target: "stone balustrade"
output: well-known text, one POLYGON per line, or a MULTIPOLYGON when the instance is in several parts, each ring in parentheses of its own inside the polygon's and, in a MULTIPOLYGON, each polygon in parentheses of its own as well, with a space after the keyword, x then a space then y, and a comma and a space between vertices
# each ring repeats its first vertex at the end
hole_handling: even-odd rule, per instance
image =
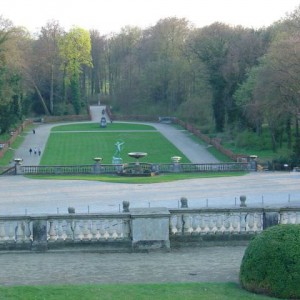
MULTIPOLYGON (((20 175, 31 175, 29 174, 38 175, 54 175, 87 174, 115 174, 120 173, 130 166, 134 166, 134 163, 124 164, 102 164, 100 161, 92 165, 49 166, 28 166, 20 164, 16 164, 16 170, 15 174, 20 175)), ((173 163, 163 163, 159 164, 143 163, 139 163, 139 168, 144 171, 153 172, 158 174, 179 172, 183 173, 200 172, 226 172, 247 171, 251 171, 251 165, 247 163, 234 162, 228 163, 208 163, 204 164, 182 163, 175 162, 173 163)))
POLYGON ((68 243, 93 242, 127 240, 130 238, 130 222, 128 214, 89 214, 85 215, 81 214, 68 214, 70 215, 38 216, 0 216, 0 250, 21 249, 41 248, 45 249, 50 247, 54 244, 59 243, 65 245, 68 243))
POLYGON ((202 210, 198 210, 182 212, 182 210, 172 210, 171 213, 170 224, 171 234, 181 235, 190 234, 194 235, 199 234, 230 234, 253 233, 257 233, 263 230, 263 211, 234 209, 217 209, 204 209, 202 210))
POLYGON ((278 224, 300 224, 300 207, 268 208, 260 208, 247 207, 243 204, 238 208, 219 208, 189 209, 186 197, 181 199, 183 208, 178 209, 156 208, 137 208, 130 209, 128 200, 123 202, 123 212, 118 214, 77 214, 74 210, 70 210, 68 214, 64 214, 37 216, 0 216, 0 250, 22 250, 45 251, 56 249, 67 249, 71 247, 79 250, 83 247, 92 246, 94 251, 98 251, 107 245, 121 251, 134 251, 160 249, 170 249, 174 240, 182 245, 188 241, 196 241, 200 245, 205 241, 217 240, 224 241, 247 241, 253 236, 262 232, 265 228, 278 224), (124 246, 121 250, 119 245, 124 246))

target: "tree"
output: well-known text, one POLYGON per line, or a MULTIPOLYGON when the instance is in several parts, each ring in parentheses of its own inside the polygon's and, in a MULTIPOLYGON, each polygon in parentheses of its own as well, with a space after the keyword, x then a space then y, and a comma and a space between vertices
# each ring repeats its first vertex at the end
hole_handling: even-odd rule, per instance
POLYGON ((59 59, 59 51, 58 44, 64 33, 63 29, 62 29, 57 21, 51 21, 41 28, 41 32, 38 39, 35 44, 35 57, 40 61, 37 67, 41 69, 39 76, 43 77, 45 84, 45 93, 49 101, 49 110, 52 115, 54 112, 54 95, 56 94, 59 99, 59 86, 58 79, 62 78, 60 77, 59 67, 61 63, 59 59))
POLYGON ((23 115, 23 96, 25 92, 22 85, 22 80, 20 64, 20 60, 21 60, 19 44, 23 39, 26 33, 20 28, 13 26, 12 22, 4 18, 0 17, 0 132, 7 132, 13 124, 22 119, 23 115))
POLYGON ((64 76, 65 88, 71 85, 71 97, 73 106, 76 114, 79 114, 81 105, 80 100, 80 86, 79 79, 82 72, 82 68, 84 65, 88 66, 92 66, 91 57, 91 42, 89 32, 83 29, 76 27, 74 27, 62 38, 59 44, 60 55, 63 61, 62 65, 64 72, 64 76))

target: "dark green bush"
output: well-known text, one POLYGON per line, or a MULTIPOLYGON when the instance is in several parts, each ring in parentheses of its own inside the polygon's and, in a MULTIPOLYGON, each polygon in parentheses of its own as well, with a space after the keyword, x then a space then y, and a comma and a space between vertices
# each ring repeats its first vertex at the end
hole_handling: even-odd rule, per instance
POLYGON ((300 225, 277 225, 266 230, 252 240, 246 250, 242 262, 240 270, 240 282, 243 288, 249 291, 257 293, 266 294, 270 296, 281 298, 296 299, 300 299, 300 225))

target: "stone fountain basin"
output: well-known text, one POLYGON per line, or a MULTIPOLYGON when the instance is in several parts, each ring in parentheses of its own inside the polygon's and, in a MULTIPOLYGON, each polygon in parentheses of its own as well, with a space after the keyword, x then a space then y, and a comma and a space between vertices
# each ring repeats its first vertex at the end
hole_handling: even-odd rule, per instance
POLYGON ((147 156, 147 153, 143 152, 132 152, 128 153, 128 156, 132 157, 136 159, 143 158, 141 157, 147 156))

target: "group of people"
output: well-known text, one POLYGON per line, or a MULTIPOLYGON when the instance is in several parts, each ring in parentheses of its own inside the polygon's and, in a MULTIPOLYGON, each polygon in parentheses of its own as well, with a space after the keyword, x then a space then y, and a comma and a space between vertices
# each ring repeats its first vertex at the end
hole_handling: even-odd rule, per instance
POLYGON ((30 156, 33 152, 35 156, 36 155, 38 154, 40 157, 41 153, 41 149, 36 147, 34 149, 30 148, 29 150, 30 156))
MULTIPOLYGON (((29 150, 30 156, 33 152, 35 156, 36 155, 38 154, 40 157, 41 153, 41 149, 39 147, 35 147, 32 149, 31 147, 29 150)), ((35 129, 33 129, 32 132, 34 134, 36 133, 35 129)))

